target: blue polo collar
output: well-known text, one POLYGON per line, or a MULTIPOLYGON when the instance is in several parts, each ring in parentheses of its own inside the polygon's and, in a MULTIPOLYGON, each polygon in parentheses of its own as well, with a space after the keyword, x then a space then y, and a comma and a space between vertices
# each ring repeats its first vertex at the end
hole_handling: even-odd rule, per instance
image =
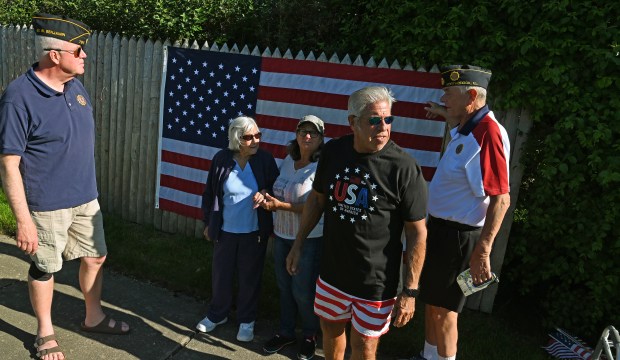
MULTIPOLYGON (((34 70, 38 65, 38 61, 30 67, 26 73, 27 78, 28 78, 38 91, 45 95, 50 97, 55 96, 62 95, 64 92, 59 92, 53 89, 46 84, 35 74, 34 70)), ((72 79, 65 84, 65 93, 71 85, 74 79, 72 79)))
POLYGON ((470 134, 473 130, 479 123, 490 111, 487 104, 485 106, 477 111, 468 122, 464 124, 464 126, 459 129, 458 132, 459 133, 466 136, 470 134))

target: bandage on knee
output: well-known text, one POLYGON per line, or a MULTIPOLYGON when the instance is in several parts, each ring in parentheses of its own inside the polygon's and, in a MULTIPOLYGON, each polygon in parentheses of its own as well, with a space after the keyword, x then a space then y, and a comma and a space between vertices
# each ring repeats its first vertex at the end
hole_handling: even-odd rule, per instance
POLYGON ((34 263, 35 262, 32 262, 28 272, 29 275, 33 280, 45 282, 51 279, 53 275, 52 273, 46 273, 38 269, 34 263))

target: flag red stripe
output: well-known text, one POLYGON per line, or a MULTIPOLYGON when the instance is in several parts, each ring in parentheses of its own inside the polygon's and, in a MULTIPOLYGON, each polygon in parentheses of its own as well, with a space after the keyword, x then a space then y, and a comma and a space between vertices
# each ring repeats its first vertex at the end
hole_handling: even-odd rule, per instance
POLYGON ((436 170, 436 168, 435 167, 421 166, 421 169, 424 177, 426 181, 431 181, 431 180, 433 177, 436 170))
POLYGON ((197 208, 189 206, 173 201, 161 198, 159 198, 159 206, 160 210, 170 211, 187 217, 198 219, 202 219, 203 216, 201 208, 197 208))
POLYGON ((411 134, 408 134, 396 132, 391 132, 390 139, 397 143, 400 146, 404 148, 410 148, 419 150, 434 151, 441 147, 442 143, 442 138, 411 134), (410 145, 415 144, 415 147, 410 145))
POLYGON ((315 61, 303 61, 277 58, 263 58, 261 68, 262 71, 325 77, 358 81, 391 84, 429 88, 440 88, 441 76, 439 73, 428 73, 405 70, 390 69, 365 67, 315 61))
POLYGON ((202 158, 164 150, 161 150, 161 161, 165 162, 197 169, 207 171, 209 171, 211 163, 211 159, 202 158))
POLYGON ((290 103, 314 106, 319 107, 335 109, 346 110, 348 106, 348 96, 305 90, 301 90, 295 89, 260 86, 258 96, 259 100, 290 103))
POLYGON ((276 158, 284 159, 287 155, 286 150, 286 146, 279 145, 262 142, 259 147, 269 152, 276 158))
MULTIPOLYGON (((259 90, 259 100, 268 101, 299 104, 304 105, 334 109, 343 110, 348 110, 348 96, 305 90, 261 86, 259 90)), ((399 116, 403 116, 412 118, 425 119, 427 111, 423 108, 428 105, 425 103, 419 103, 400 101, 393 103, 392 114, 399 116)), ((441 118, 426 119, 432 121, 445 121, 441 118)))
POLYGON ((203 192, 204 192, 205 184, 179 178, 163 174, 161 174, 160 179, 160 186, 170 188, 184 192, 189 193, 196 195, 202 196, 203 192))

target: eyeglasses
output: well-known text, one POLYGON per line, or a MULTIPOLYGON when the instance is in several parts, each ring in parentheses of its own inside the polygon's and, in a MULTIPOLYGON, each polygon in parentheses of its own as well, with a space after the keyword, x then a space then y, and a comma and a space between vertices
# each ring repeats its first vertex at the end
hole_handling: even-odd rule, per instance
POLYGON ((382 120, 383 119, 387 125, 391 124, 394 120, 394 116, 388 116, 383 118, 379 116, 373 116, 369 118, 369 123, 374 126, 380 124, 382 120))
POLYGON ((246 135, 242 135, 240 138, 246 141, 252 141, 250 140, 255 139, 257 140, 261 139, 262 135, 262 133, 260 132, 257 133, 252 135, 250 134, 246 135))
POLYGON ((74 50, 68 50, 52 48, 46 48, 42 50, 47 51, 51 51, 66 52, 72 54, 75 58, 79 58, 84 48, 80 47, 78 49, 74 50))
POLYGON ((317 131, 309 130, 298 129, 300 130, 297 130, 297 134, 303 137, 305 137, 309 134, 311 138, 316 138, 321 134, 317 131))

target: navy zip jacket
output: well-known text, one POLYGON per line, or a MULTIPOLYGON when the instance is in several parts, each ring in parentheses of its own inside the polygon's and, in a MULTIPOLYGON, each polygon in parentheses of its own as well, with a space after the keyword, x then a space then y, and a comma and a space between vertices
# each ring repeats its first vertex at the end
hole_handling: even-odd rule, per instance
MULTIPOLYGON (((202 198, 203 221, 208 228, 208 235, 211 240, 217 241, 223 224, 223 188, 224 184, 235 165, 235 162, 233 158, 234 152, 226 148, 218 152, 212 160, 204 192, 202 198)), ((259 148, 256 154, 250 157, 249 162, 257 182, 259 191, 266 190, 268 193, 273 194, 272 187, 279 174, 279 170, 274 158, 270 153, 259 148)), ((258 206, 258 217, 259 235, 261 241, 267 241, 273 230, 273 220, 272 213, 258 206)))

